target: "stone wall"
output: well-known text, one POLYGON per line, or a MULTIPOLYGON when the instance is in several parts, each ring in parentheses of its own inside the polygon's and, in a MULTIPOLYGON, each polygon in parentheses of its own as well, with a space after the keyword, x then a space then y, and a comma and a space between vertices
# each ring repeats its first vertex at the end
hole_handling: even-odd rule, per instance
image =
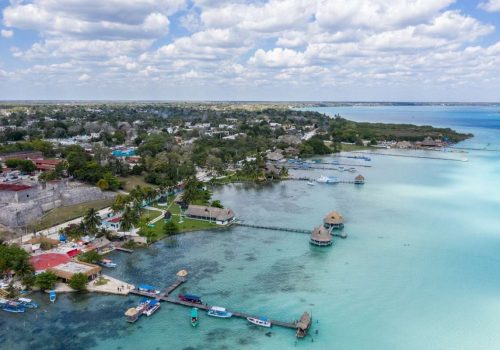
POLYGON ((47 212, 58 207, 83 203, 91 201, 113 198, 116 194, 112 192, 102 192, 99 188, 84 185, 77 183, 70 183, 61 181, 38 186, 30 191, 30 200, 17 203, 13 201, 9 201, 0 203, 0 224, 4 225, 12 229, 19 229, 32 222, 42 217, 47 212))

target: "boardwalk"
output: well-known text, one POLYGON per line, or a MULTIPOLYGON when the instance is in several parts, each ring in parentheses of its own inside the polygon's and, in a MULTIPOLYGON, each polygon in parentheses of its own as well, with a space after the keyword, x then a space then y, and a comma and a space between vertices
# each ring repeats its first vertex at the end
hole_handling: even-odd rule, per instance
MULTIPOLYGON (((277 231, 292 232, 308 234, 311 234, 311 230, 296 228, 285 227, 273 226, 260 225, 250 224, 245 223, 241 221, 237 221, 232 224, 237 225, 244 227, 255 228, 260 229, 277 231)), ((347 238, 347 233, 346 233, 342 231, 338 231, 332 230, 331 232, 332 236, 338 237, 343 239, 347 238)))
POLYGON ((462 159, 452 158, 440 157, 424 156, 414 155, 404 154, 406 155, 400 154, 379 153, 377 152, 361 152, 359 153, 366 154, 384 156, 398 157, 409 158, 430 159, 431 160, 440 160, 449 161, 464 162, 468 161, 466 158, 462 159))
MULTIPOLYGON (((202 310, 208 311, 212 306, 207 304, 199 304, 181 300, 174 298, 169 296, 172 292, 182 284, 188 280, 185 278, 178 278, 173 284, 168 287, 161 293, 157 295, 150 293, 145 292, 134 289, 130 291, 130 293, 146 297, 153 298, 157 300, 188 307, 195 307, 202 310)), ((271 319, 268 320, 274 325, 287 328, 296 329, 296 321, 288 322, 271 319)), ((261 318, 262 316, 255 315, 243 312, 227 310, 232 313, 234 317, 242 318, 246 319, 248 317, 261 318)))

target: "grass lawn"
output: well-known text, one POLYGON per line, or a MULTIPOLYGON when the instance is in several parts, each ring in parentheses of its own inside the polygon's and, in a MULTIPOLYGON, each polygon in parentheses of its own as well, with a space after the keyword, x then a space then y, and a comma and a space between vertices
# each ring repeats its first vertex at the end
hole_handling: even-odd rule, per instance
POLYGON ((143 176, 129 176, 125 178, 123 177, 119 178, 119 180, 123 182, 124 186, 123 190, 128 192, 134 188, 138 185, 142 187, 147 186, 155 187, 154 185, 146 183, 143 176))
POLYGON ((347 144, 341 144, 341 151, 348 152, 352 151, 367 150, 372 148, 368 146, 362 146, 347 144))
MULTIPOLYGON (((179 232, 185 232, 209 229, 212 229, 218 227, 215 223, 211 223, 206 221, 183 218, 183 222, 179 224, 180 218, 180 207, 176 204, 172 204, 168 209, 173 214, 171 220, 175 223, 179 230, 179 232)), ((154 227, 148 227, 147 223, 159 215, 161 213, 157 211, 146 211, 142 216, 138 226, 143 229, 147 230, 151 230, 153 241, 156 241, 165 237, 166 237, 165 231, 165 220, 160 220, 154 224, 154 227)), ((167 210, 166 206, 159 206, 156 203, 152 206, 167 210)))
POLYGON ((109 206, 113 203, 114 199, 106 199, 87 202, 79 204, 56 208, 51 210, 40 219, 28 225, 30 229, 42 230, 65 222, 79 217, 83 216, 87 210, 91 207, 99 210, 109 206))

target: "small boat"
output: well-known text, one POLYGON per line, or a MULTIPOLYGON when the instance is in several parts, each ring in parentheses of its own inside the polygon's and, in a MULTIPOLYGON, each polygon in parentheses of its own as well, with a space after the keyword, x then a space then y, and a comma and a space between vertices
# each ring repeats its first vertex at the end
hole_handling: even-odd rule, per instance
POLYGON ((339 182, 337 178, 335 177, 328 177, 323 175, 316 179, 316 182, 321 183, 326 183, 330 184, 337 183, 339 182))
POLYGON ((3 305, 2 310, 12 313, 24 313, 25 311, 25 307, 19 303, 17 302, 9 301, 3 305))
POLYGON ((104 267, 113 268, 117 267, 117 264, 112 262, 112 260, 108 259, 103 259, 99 262, 99 266, 100 265, 104 267))
POLYGON ((209 316, 223 318, 228 318, 232 317, 232 313, 227 311, 225 308, 214 306, 213 305, 207 313, 209 316))
POLYGON ((194 328, 195 327, 198 325, 198 308, 192 308, 191 311, 191 324, 194 328))
POLYGON ((56 294, 55 290, 51 290, 49 293, 49 298, 52 303, 54 303, 56 300, 57 295, 56 294))
POLYGON ((180 300, 192 303, 201 304, 202 302, 201 297, 195 295, 187 294, 182 294, 178 295, 178 297, 180 300))
POLYGON ((147 305, 142 313, 149 317, 159 309, 161 305, 159 301, 157 300, 151 300, 147 305))
POLYGON ((21 297, 16 300, 23 306, 29 308, 38 308, 39 306, 37 303, 28 298, 23 298, 21 297))
POLYGON ((144 298, 139 305, 134 308, 129 308, 125 313, 126 318, 127 322, 133 323, 137 321, 138 319, 143 313, 150 302, 150 299, 144 298))
POLYGON ((315 183, 313 181, 309 181, 308 180, 307 185, 311 186, 315 186, 315 183))
POLYGON ((146 284, 141 284, 138 286, 138 290, 142 292, 146 292, 147 293, 157 295, 155 294, 160 294, 160 291, 155 289, 154 287, 146 284))
POLYGON ((271 323, 267 318, 261 317, 262 318, 247 317, 247 321, 248 321, 253 324, 264 327, 271 327, 271 323))

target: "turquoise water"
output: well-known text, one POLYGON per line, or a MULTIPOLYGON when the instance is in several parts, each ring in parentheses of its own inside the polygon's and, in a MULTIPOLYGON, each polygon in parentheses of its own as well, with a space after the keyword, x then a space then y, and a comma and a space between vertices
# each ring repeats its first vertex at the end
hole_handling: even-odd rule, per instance
MULTIPOLYGON (((179 268, 188 268, 191 278, 179 291, 202 295, 208 303, 285 320, 297 319, 304 310, 312 312, 315 322, 310 337, 296 343, 293 331, 274 327, 270 330, 252 326, 242 319, 220 320, 201 314, 198 328, 190 327, 190 309, 166 304, 154 315, 131 325, 124 321, 123 312, 138 301, 137 297, 61 294, 54 305, 49 305, 46 295, 35 295, 34 299, 42 301, 41 308, 22 315, 0 314, 0 348, 8 349, 319 349, 499 349, 500 342, 500 152, 476 151, 467 154, 429 153, 459 159, 467 156, 467 162, 372 156, 371 167, 360 170, 368 182, 359 188, 349 184, 308 186, 301 182, 287 182, 263 186, 233 185, 216 189, 214 196, 233 208, 239 217, 249 222, 307 228, 317 225, 328 211, 336 209, 345 216, 348 239, 336 241, 330 249, 311 248, 306 234, 267 231, 244 228, 184 234, 133 254, 113 253, 110 257, 120 265, 108 273, 133 283, 143 282, 160 287, 170 284, 179 268)), ((451 112, 444 108, 413 107, 415 118, 422 114, 422 123, 449 126, 472 132, 478 137, 465 142, 465 146, 500 148, 499 119, 494 108, 468 107, 451 112), (492 126, 475 124, 472 119, 489 120, 492 126), (454 113, 459 121, 453 125, 454 113)), ((371 109, 350 108, 344 115, 352 119, 392 121, 399 114, 390 107, 371 109)), ((351 179, 355 174, 318 171, 305 173, 311 176, 330 175, 351 179)), ((335 109, 321 109, 335 114, 335 109)))

